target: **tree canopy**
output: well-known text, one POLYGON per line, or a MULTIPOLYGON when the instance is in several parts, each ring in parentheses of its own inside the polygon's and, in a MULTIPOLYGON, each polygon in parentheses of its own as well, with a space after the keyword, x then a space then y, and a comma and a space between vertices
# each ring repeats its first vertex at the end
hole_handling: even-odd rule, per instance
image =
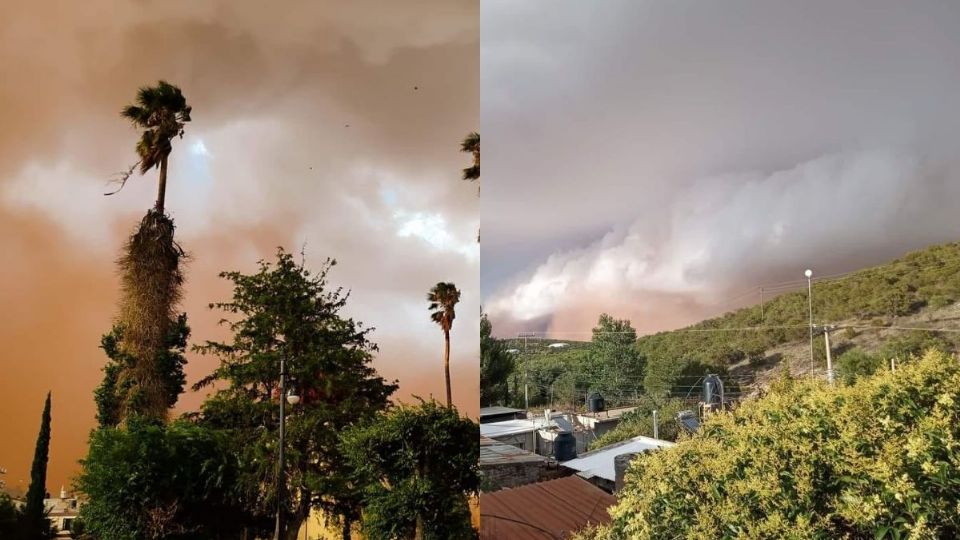
POLYGON ((480 406, 487 406, 499 404, 506 405, 509 400, 508 378, 514 367, 513 355, 508 352, 503 342, 492 337, 492 325, 485 313, 481 318, 480 329, 481 370, 480 375, 480 406))
POLYGON ((365 486, 363 524, 364 534, 374 540, 418 537, 427 540, 454 540, 476 538, 476 533, 471 526, 468 496, 479 490, 479 469, 478 424, 461 417, 455 408, 442 406, 433 400, 415 406, 403 405, 395 407, 365 423, 354 427, 344 434, 344 453, 350 466, 355 470, 365 486))
POLYGON ((203 405, 199 420, 203 426, 228 432, 243 469, 239 482, 244 498, 259 515, 272 515, 276 504, 275 477, 276 473, 280 358, 285 358, 290 384, 302 397, 299 404, 288 409, 286 427, 286 469, 283 473, 287 521, 294 532, 313 506, 349 521, 359 518, 359 506, 350 471, 343 466, 338 433, 368 419, 384 408, 397 386, 382 379, 370 365, 376 345, 368 339, 373 329, 340 314, 349 296, 342 289, 328 287, 327 274, 336 262, 328 259, 315 275, 281 248, 274 263, 261 261, 257 273, 223 272, 221 276, 233 283, 233 300, 210 305, 226 313, 225 323, 233 337, 227 342, 207 342, 196 350, 219 357, 221 366, 194 386, 198 389, 217 382, 226 383, 203 405))

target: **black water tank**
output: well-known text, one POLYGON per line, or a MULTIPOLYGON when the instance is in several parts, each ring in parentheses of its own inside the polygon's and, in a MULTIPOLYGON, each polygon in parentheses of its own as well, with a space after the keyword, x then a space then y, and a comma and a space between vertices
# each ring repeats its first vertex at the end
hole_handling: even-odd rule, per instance
POLYGON ((598 393, 595 392, 590 395, 588 399, 587 408, 588 406, 588 412, 601 412, 605 410, 605 405, 603 397, 598 393))
POLYGON ((715 374, 709 374, 704 378, 703 385, 703 402, 708 406, 722 405, 724 400, 722 382, 719 376, 715 374))
POLYGON ((562 432, 557 434, 556 438, 554 440, 554 457, 556 460, 561 462, 573 459, 577 457, 577 441, 573 434, 568 432, 562 432))
POLYGON ((626 454, 621 454, 614 457, 615 481, 615 492, 619 492, 623 488, 625 472, 628 468, 630 463, 640 453, 624 453, 626 454))

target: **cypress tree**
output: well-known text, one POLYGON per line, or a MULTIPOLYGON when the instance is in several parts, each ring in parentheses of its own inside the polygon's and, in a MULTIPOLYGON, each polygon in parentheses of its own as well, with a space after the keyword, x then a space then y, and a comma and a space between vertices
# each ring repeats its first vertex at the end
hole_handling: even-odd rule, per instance
POLYGON ((44 503, 46 491, 46 480, 49 451, 51 414, 51 394, 48 392, 43 412, 31 470, 31 478, 23 514, 25 529, 28 539, 45 538, 49 536, 49 525, 46 518, 46 509, 44 503))

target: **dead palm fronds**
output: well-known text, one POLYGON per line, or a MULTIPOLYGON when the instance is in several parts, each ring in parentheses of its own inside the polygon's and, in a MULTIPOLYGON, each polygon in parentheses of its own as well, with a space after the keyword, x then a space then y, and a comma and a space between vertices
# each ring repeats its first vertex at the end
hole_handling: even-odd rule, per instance
POLYGON ((174 223, 170 218, 156 210, 150 210, 128 241, 123 254, 118 261, 121 278, 121 297, 118 324, 123 330, 122 349, 135 360, 131 369, 122 375, 131 388, 127 401, 122 405, 124 419, 135 413, 151 418, 165 419, 169 403, 163 376, 156 367, 156 359, 166 347, 165 340, 177 316, 176 309, 182 295, 183 275, 179 264, 186 255, 174 239, 174 223))

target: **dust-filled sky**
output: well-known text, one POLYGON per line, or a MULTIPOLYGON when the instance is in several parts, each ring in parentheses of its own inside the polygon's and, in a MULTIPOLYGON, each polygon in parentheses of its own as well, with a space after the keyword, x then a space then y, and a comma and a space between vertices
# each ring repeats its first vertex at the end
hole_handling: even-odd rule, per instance
POLYGON ((481 291, 497 333, 505 337, 526 329, 585 339, 602 310, 631 320, 642 333, 681 326, 760 299, 736 294, 770 282, 800 279, 808 266, 819 276, 876 264, 929 244, 960 239, 960 2, 933 1, 615 1, 535 0, 523 3, 484 0, 481 11, 481 114, 485 145, 481 291))
MULTIPOLYGON (((254 271, 257 259, 273 257, 277 245, 298 253, 305 245, 307 265, 317 269, 327 256, 338 259, 330 283, 352 290, 346 313, 376 328, 374 339, 381 347, 374 366, 388 379, 400 379, 399 400, 443 395, 442 332, 428 317, 425 294, 438 281, 454 281, 463 292, 452 334, 453 399, 462 411, 474 417, 478 408, 479 206, 475 188, 459 179, 471 157, 458 151, 463 136, 479 127, 479 9, 476 0, 239 2, 229 1, 130 2, 126 1, 38 2, 15 0, 0 3, 0 251, 5 257, 0 269, 0 464, 12 489, 26 488, 44 395, 53 392, 52 440, 47 488, 56 492, 75 473, 95 418, 92 391, 100 379, 104 356, 97 346, 116 312, 118 284, 114 263, 124 239, 156 197, 156 173, 133 177, 121 193, 105 198, 109 177, 133 163, 138 132, 119 117, 120 108, 133 100, 137 87, 163 78, 180 86, 193 109, 193 120, 172 153, 166 207, 178 224, 177 237, 190 254, 184 305, 193 330, 192 342, 225 337, 207 303, 229 298, 230 288, 216 274, 223 270, 254 271)), ((217 360, 190 354, 188 384, 211 371, 217 360)), ((204 396, 190 393, 182 397, 178 411, 196 409, 204 396)))

